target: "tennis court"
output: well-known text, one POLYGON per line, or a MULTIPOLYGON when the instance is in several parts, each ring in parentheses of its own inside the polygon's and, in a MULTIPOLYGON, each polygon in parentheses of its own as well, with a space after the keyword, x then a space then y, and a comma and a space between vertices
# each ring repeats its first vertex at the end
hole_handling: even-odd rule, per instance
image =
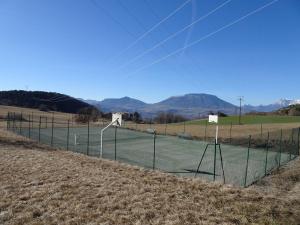
MULTIPOLYGON (((227 183, 239 186, 248 186, 260 178, 264 177, 269 171, 295 158, 297 154, 298 143, 289 143, 289 151, 284 151, 283 146, 279 149, 279 145, 271 145, 267 147, 248 146, 238 146, 226 144, 221 144, 222 161, 219 148, 217 148, 215 158, 215 145, 209 145, 204 156, 203 154, 208 142, 195 140, 189 140, 173 136, 158 135, 121 128, 110 127, 104 132, 103 141, 103 158, 120 161, 126 163, 139 166, 150 169, 155 169, 183 176, 194 177, 201 158, 203 155, 203 161, 196 176, 212 181, 215 168, 215 180, 223 182, 224 178, 227 183), (225 176, 223 177, 221 162, 223 163, 224 172, 225 176)), ((40 129, 36 128, 30 129, 16 130, 21 134, 46 144, 80 153, 86 154, 91 156, 100 157, 100 132, 103 127, 98 126, 96 127, 71 127, 67 128, 63 127, 46 128, 40 129)))

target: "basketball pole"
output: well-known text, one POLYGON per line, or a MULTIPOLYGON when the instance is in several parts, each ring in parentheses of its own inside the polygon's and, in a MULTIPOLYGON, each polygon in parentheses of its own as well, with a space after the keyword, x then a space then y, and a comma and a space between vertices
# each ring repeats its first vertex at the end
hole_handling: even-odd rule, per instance
POLYGON ((109 127, 113 125, 117 126, 121 126, 122 117, 119 117, 114 119, 114 115, 119 115, 117 114, 113 114, 112 122, 110 123, 105 127, 101 130, 100 134, 101 138, 100 143, 100 157, 103 158, 103 134, 105 130, 109 128, 109 127))

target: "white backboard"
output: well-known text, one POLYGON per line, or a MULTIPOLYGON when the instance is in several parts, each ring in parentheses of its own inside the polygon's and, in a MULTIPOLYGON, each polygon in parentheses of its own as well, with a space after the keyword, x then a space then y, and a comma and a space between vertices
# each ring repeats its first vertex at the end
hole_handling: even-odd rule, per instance
POLYGON ((122 114, 120 113, 113 113, 112 116, 112 120, 113 124, 111 125, 116 126, 121 126, 122 124, 122 114))
POLYGON ((209 115, 209 123, 218 123, 218 115, 209 115))

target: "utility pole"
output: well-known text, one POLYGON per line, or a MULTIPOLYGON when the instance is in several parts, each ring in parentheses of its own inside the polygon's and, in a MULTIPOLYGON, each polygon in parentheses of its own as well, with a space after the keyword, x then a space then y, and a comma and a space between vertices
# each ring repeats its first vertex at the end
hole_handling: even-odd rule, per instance
POLYGON ((244 99, 244 97, 243 96, 239 96, 238 99, 240 104, 239 109, 239 125, 241 125, 241 121, 242 111, 242 102, 244 99))

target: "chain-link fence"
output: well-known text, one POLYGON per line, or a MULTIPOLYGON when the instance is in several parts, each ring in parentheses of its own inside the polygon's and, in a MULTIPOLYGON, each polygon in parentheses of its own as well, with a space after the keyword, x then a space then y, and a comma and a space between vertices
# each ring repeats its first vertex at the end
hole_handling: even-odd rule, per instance
MULTIPOLYGON (((200 177, 210 180, 215 180, 240 186, 248 186, 299 155, 299 143, 300 129, 284 129, 251 135, 227 138, 221 138, 217 144, 212 135, 207 135, 202 140, 196 139, 191 135, 186 132, 181 132, 174 136, 158 133, 153 125, 138 129, 139 125, 134 129, 125 125, 125 128, 117 127, 110 127, 104 132, 103 139, 103 148, 102 157, 144 167, 150 169, 155 169, 170 173, 177 174, 181 176, 200 177)), ((56 121, 54 117, 50 118, 40 116, 36 116, 12 113, 8 113, 7 118, 7 129, 16 133, 27 137, 44 144, 92 156, 100 157, 101 130, 108 124, 104 122, 98 123, 78 124, 68 121, 56 121)))

